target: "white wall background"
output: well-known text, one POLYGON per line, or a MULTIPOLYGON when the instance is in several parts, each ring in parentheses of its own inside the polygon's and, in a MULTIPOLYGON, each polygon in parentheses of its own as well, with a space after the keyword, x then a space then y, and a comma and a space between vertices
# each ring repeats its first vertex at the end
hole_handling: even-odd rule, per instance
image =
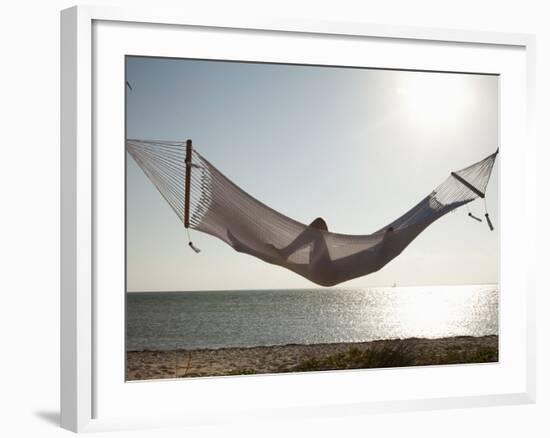
MULTIPOLYGON (((0 309, 0 427, 2 436, 48 437, 70 435, 57 427, 59 412, 59 143, 59 9, 74 5, 71 1, 57 0, 45 1, 31 0, 2 5, 0 32, 1 36, 0 101, 2 112, 0 156, 0 272, 2 299, 0 309)), ((155 0, 155 6, 197 8, 204 11, 245 11, 255 14, 349 21, 533 33, 537 33, 537 108, 539 184, 538 203, 539 222, 538 269, 540 279, 538 289, 538 401, 536 405, 338 418, 315 419, 269 425, 239 424, 228 427, 208 427, 179 431, 173 430, 112 433, 106 436, 235 436, 244 437, 319 436, 413 436, 432 437, 523 436, 536 437, 549 436, 550 384, 547 371, 550 367, 548 342, 544 335, 550 332, 549 320, 546 315, 550 302, 544 277, 550 258, 545 248, 549 246, 547 201, 550 178, 545 166, 550 160, 548 131, 550 88, 550 31, 546 2, 531 0, 508 2, 493 0, 438 1, 434 0, 339 1, 273 0, 258 2, 245 0, 219 1, 155 0)), ((150 6, 152 2, 127 0, 95 3, 150 6)))

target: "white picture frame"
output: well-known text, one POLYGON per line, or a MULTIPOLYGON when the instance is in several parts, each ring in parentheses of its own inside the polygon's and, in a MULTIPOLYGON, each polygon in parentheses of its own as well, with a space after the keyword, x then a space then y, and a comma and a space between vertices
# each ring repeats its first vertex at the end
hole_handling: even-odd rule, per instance
MULTIPOLYGON (((535 399, 535 351, 534 266, 536 217, 534 210, 518 207, 518 201, 535 205, 535 147, 532 131, 534 100, 534 37, 530 35, 346 23, 230 16, 198 16, 183 11, 131 10, 106 7, 78 6, 61 12, 61 426, 75 432, 212 423, 250 417, 260 418, 355 414, 426 409, 532 403, 535 399), (306 375, 231 377, 216 379, 194 379, 185 383, 187 392, 222 395, 218 404, 197 396, 192 406, 169 409, 161 403, 144 407, 150 415, 141 415, 135 405, 123 411, 122 396, 128 401, 141 394, 146 398, 168 394, 168 402, 182 387, 181 380, 145 384, 120 382, 123 345, 115 334, 110 340, 104 335, 105 327, 119 334, 123 302, 119 300, 105 311, 110 298, 98 300, 110 281, 103 264, 101 234, 114 232, 106 228, 98 206, 108 201, 104 184, 113 184, 113 196, 120 192, 119 168, 97 152, 98 142, 111 135, 116 139, 122 129, 118 115, 108 117, 112 126, 106 127, 101 106, 105 100, 101 90, 109 91, 117 103, 124 94, 123 75, 120 90, 110 88, 120 80, 120 54, 151 54, 163 47, 163 56, 175 56, 179 49, 167 39, 177 35, 178 28, 199 33, 207 39, 221 32, 233 32, 234 37, 244 42, 268 36, 272 52, 262 47, 261 54, 282 60, 291 55, 276 53, 284 45, 277 39, 338 39, 337 44, 385 44, 396 48, 389 51, 405 57, 405 48, 418 48, 418 59, 399 62, 380 56, 378 62, 387 67, 402 68, 406 61, 410 68, 459 71, 482 71, 500 74, 506 79, 500 89, 504 95, 501 113, 501 153, 502 247, 508 251, 501 254, 501 283, 504 290, 515 290, 502 305, 501 330, 506 335, 502 351, 517 349, 517 357, 503 356, 497 367, 488 371, 481 366, 431 367, 413 371, 385 370, 331 373, 310 373, 306 375), (431 392, 421 388, 389 391, 387 397, 362 395, 348 391, 368 380, 371 388, 378 372, 382 386, 386 373, 394 381, 426 383, 424 379, 436 379, 431 392), (252 404, 237 398, 230 409, 224 409, 223 392, 236 390, 255 400, 252 404), (310 394, 289 403, 284 391, 298 383, 310 394), (145 28, 150 47, 128 51, 126 32, 131 32, 133 44, 138 44, 145 28), (457 386, 452 391, 440 386, 436 392, 437 380, 446 381, 450 376, 457 386), (475 391, 464 382, 473 379, 487 384, 475 391), (522 162, 513 182, 509 168, 522 162), (522 226, 521 242, 512 230, 520 222, 522 226), (118 346, 121 354, 110 358, 108 353, 118 346), (260 395, 271 390, 269 402, 260 395), (318 385, 325 385, 326 391, 316 392, 318 385), (516 210, 510 208, 512 198, 516 200, 516 210), (109 59, 119 60, 106 69, 109 59), (432 58, 435 52, 444 55, 438 59, 432 58)), ((210 46, 205 42, 194 49, 193 55, 215 59, 219 44, 210 46)), ((120 245, 124 237, 115 232, 109 239, 111 245, 120 245)))

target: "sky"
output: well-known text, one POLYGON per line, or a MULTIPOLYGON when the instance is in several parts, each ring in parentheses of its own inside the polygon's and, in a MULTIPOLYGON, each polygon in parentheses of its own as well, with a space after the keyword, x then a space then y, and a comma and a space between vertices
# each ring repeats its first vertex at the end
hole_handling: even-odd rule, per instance
MULTIPOLYGON (((232 181, 263 203, 306 224, 321 215, 333 232, 352 234, 369 234, 402 215, 453 172, 490 155, 498 146, 498 76, 355 68, 136 57, 126 57, 126 77, 133 90, 127 89, 126 121, 127 138, 181 141, 192 138, 194 147, 232 181)), ((127 291, 167 291, 310 288, 319 287, 282 267, 271 265, 234 250, 215 237, 191 230, 192 242, 202 250, 198 255, 188 247, 186 229, 131 157, 127 153, 127 291)), ((498 160, 487 189, 487 205, 496 231, 469 218, 463 207, 433 223, 402 254, 376 273, 341 284, 340 289, 387 285, 419 285, 493 283, 498 282, 498 160)), ((478 199, 469 205, 472 212, 483 218, 483 201, 478 199)))

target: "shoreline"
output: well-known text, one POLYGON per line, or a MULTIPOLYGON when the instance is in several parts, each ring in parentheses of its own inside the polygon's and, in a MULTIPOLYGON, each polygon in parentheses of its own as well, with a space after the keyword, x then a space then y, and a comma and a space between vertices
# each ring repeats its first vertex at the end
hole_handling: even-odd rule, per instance
POLYGON ((498 361, 498 334, 478 337, 460 336, 434 339, 416 338, 371 341, 315 344, 294 344, 248 347, 225 347, 213 349, 128 351, 126 355, 127 363, 126 376, 127 380, 139 380, 257 374, 328 370, 376 368, 391 367, 496 362, 498 361))

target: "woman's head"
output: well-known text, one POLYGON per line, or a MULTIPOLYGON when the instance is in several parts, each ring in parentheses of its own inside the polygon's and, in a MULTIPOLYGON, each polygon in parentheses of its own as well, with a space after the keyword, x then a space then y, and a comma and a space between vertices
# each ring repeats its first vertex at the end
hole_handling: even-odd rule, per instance
POLYGON ((325 231, 328 231, 328 227, 325 221, 320 217, 319 217, 314 220, 314 221, 310 223, 310 227, 325 231))

